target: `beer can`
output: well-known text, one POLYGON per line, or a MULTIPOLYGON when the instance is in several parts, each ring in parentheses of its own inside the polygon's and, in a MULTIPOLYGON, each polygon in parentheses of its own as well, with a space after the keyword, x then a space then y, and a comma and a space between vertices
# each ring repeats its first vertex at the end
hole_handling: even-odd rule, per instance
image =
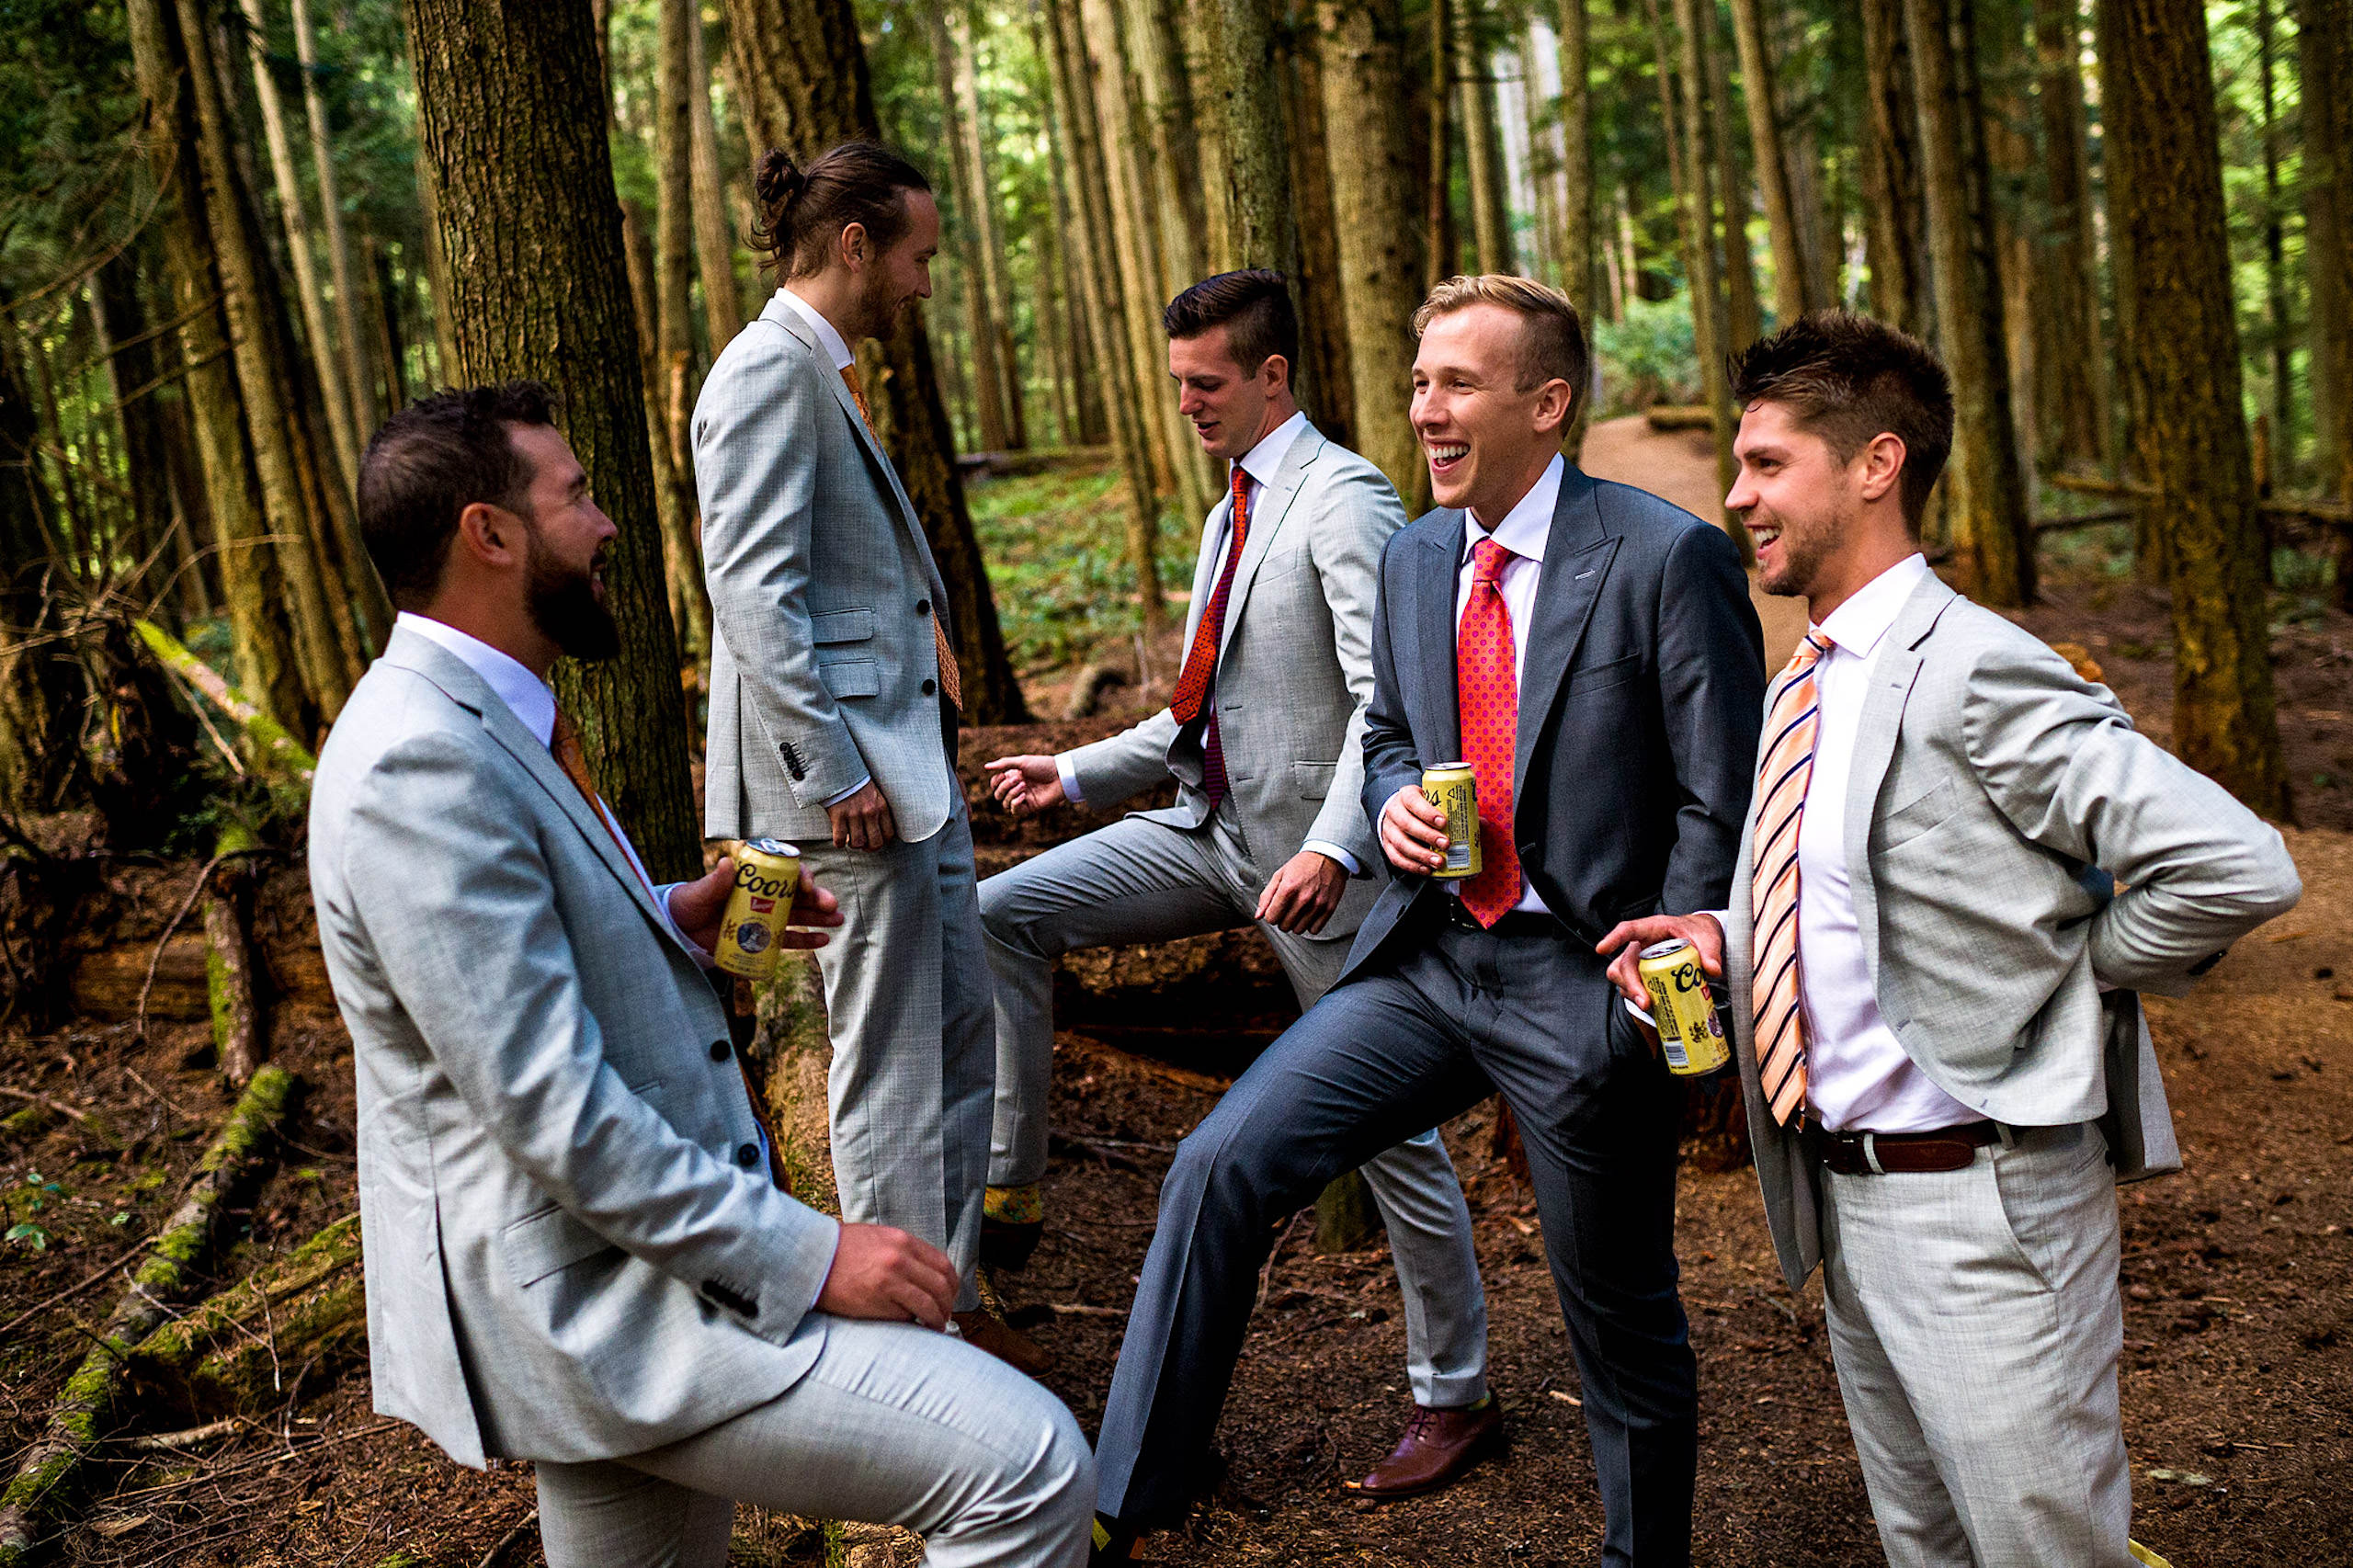
POLYGON ((736 875, 722 920, 715 962, 724 971, 757 982, 774 977, 800 877, 798 852, 790 845, 769 837, 745 841, 735 848, 736 875))
POLYGON ((1475 779, 1472 768, 1465 762, 1440 763, 1426 770, 1422 783, 1423 795, 1446 813, 1448 840, 1445 862, 1429 875, 1439 880, 1460 880, 1476 876, 1481 869, 1475 779))
POLYGON ((1649 994, 1661 1047, 1671 1073, 1683 1076, 1700 1076, 1717 1071, 1731 1059, 1721 1019, 1695 949, 1687 939, 1672 938, 1643 949, 1637 970, 1649 994))

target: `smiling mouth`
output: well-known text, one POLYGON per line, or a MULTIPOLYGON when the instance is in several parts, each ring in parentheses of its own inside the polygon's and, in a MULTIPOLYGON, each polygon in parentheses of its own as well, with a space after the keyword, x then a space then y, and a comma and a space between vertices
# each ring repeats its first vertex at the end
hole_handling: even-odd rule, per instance
POLYGON ((1467 458, 1470 449, 1467 443, 1454 442, 1426 443, 1426 452, 1433 472, 1449 472, 1467 458))

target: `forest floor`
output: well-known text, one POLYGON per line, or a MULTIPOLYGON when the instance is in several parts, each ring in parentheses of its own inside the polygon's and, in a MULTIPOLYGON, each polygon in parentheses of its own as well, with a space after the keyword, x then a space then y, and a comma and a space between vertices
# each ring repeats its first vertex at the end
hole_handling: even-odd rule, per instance
MULTIPOLYGON (((2122 1399, 2134 1466, 2136 1535, 2179 1565, 2304 1562, 2353 1530, 2353 865, 2351 779, 2353 619, 2296 606, 2283 619, 2274 653, 2305 826, 2286 830, 2307 886, 2301 908, 2238 945, 2191 998, 2150 1008, 2188 1169, 2121 1193, 2127 1324, 2122 1399)), ((1340 1490, 1393 1442, 1405 1411, 1401 1303, 1385 1251, 1316 1256, 1301 1228, 1280 1246, 1219 1436, 1229 1478, 1190 1528, 1147 1542, 1165 1563, 1527 1564, 1594 1561, 1600 1519, 1574 1380, 1529 1196, 1494 1157, 1485 1108, 1446 1129, 1472 1199, 1490 1312, 1492 1379, 1515 1435, 1511 1455, 1442 1494, 1375 1508, 1340 1490)), ((108 862, 74 932, 76 1017, 41 1036, 0 1035, 0 1085, 37 1115, 0 1108, 0 1200, 46 1234, 0 1250, 0 1445, 15 1460, 122 1284, 116 1265, 169 1210, 230 1097, 209 1062, 200 957, 185 932, 164 950, 144 1040, 119 1015, 197 868, 108 862)), ((1060 983, 1050 1233, 1029 1268, 998 1280, 1009 1312, 1061 1358, 1046 1381, 1094 1429, 1171 1149, 1291 1011, 1264 946, 1249 935, 1073 958, 1060 983)), ((280 1408, 204 1448, 157 1454, 107 1448, 91 1511, 59 1541, 64 1560, 141 1568, 337 1564, 539 1562, 529 1466, 461 1471, 412 1429, 371 1415, 362 1368, 282 1366, 280 1408)), ((1859 1565, 1881 1561, 1822 1328, 1818 1286, 1792 1296, 1774 1269, 1751 1175, 1690 1162, 1681 1178, 1678 1241, 1702 1383, 1698 1560, 1728 1564, 1859 1565)), ((289 1249, 355 1206, 349 1048, 327 999, 298 862, 270 869, 256 930, 271 986, 271 1054, 305 1079, 281 1170, 254 1202, 224 1278, 289 1249)), ((2087 548, 2049 563, 2048 602, 2023 619, 2039 634, 2091 648, 2140 722, 2162 739, 2170 685, 2163 606, 2087 548)), ((1702 503, 1712 483, 1705 447, 1625 425, 1597 426, 1587 448, 1595 470, 1702 503)), ((1099 718, 966 734, 967 780, 987 756, 1103 733, 1165 699, 1165 686, 1126 688, 1099 718)), ((1092 824, 1071 807, 1019 825, 977 803, 984 873, 1092 824)), ((817 1562, 813 1532, 745 1511, 734 1562, 817 1562)), ((1074 635, 1052 652, 1041 634, 1026 680, 1040 712, 1056 711, 1072 669, 1098 652, 1074 635)), ((1051 587, 1054 533, 1105 529, 1091 495, 1082 516, 1030 507, 1039 593, 1051 587)), ((1802 629, 1786 600, 1760 604, 1776 661, 1802 629)), ((870 1538, 850 1553, 856 1568, 911 1561, 903 1545, 870 1538)), ((166 1430, 188 1417, 151 1407, 142 1427, 166 1430)), ((1147 664, 1173 670, 1174 637, 1147 664)))

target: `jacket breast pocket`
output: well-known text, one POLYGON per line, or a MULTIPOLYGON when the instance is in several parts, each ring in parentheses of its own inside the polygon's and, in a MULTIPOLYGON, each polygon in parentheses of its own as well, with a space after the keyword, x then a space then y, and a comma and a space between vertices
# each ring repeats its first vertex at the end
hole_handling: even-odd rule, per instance
POLYGON ((605 1252, 617 1252, 620 1249, 559 1207, 551 1207, 510 1222, 501 1233, 500 1246, 509 1276, 518 1288, 526 1289, 568 1267, 605 1252))
POLYGON ((870 640, 875 635, 876 616, 870 608, 853 608, 813 615, 811 619, 813 640, 817 644, 837 644, 870 640))
POLYGON ((880 664, 872 659, 851 659, 818 664, 817 669, 822 682, 835 699, 876 697, 881 688, 880 664))
POLYGON ((1567 678, 1573 696, 1591 693, 1624 684, 1637 677, 1641 674, 1643 656, 1638 651, 1590 665, 1572 668, 1567 678))
POLYGON ((1960 800, 1953 780, 1949 778, 1918 797, 1890 812, 1878 824, 1873 835, 1873 851, 1878 854, 1892 851, 1941 825, 1956 810, 1960 800))
POLYGON ((1298 794, 1305 800, 1323 800, 1328 797, 1336 768, 1336 764, 1296 760, 1292 766, 1298 794))

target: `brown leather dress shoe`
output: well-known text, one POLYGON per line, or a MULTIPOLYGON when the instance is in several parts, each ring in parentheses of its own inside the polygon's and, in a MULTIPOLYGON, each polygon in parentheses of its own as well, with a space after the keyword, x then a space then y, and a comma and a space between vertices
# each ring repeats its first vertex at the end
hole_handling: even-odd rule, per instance
POLYGON ((1055 1357, 1047 1349, 983 1309, 953 1313, 960 1334, 969 1343, 1033 1378, 1041 1375, 1055 1364, 1055 1357))
POLYGON ((1369 1497, 1386 1500, 1420 1494, 1445 1486, 1465 1474, 1479 1460, 1503 1449, 1504 1426, 1499 1404, 1491 1396, 1476 1406, 1455 1409, 1435 1409, 1417 1405, 1396 1449, 1362 1480, 1346 1483, 1347 1489, 1369 1497))

